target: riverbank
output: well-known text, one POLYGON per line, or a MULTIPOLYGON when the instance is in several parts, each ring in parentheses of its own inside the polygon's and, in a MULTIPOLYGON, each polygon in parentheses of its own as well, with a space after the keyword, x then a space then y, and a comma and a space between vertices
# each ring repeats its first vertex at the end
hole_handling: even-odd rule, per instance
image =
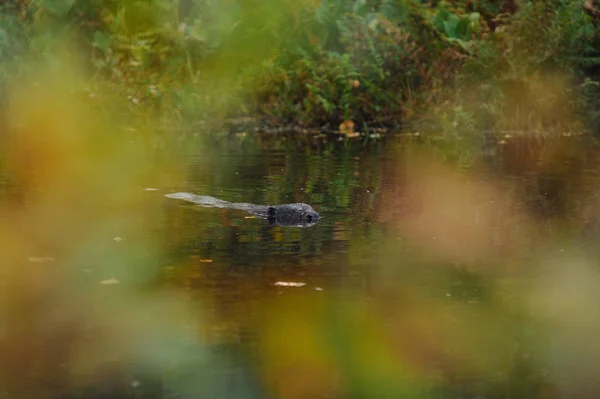
POLYGON ((449 136, 478 135, 488 130, 593 131, 600 121, 600 64, 598 57, 600 42, 596 28, 599 13, 593 1, 460 2, 366 1, 236 2, 226 7, 208 2, 174 1, 123 2, 63 2, 6 2, 1 14, 4 35, 0 45, 4 58, 1 74, 4 82, 12 83, 33 72, 27 66, 34 62, 51 68, 59 56, 59 49, 65 42, 70 43, 69 55, 83 66, 90 77, 87 86, 90 101, 97 102, 104 90, 120 98, 119 104, 103 104, 140 118, 160 118, 166 124, 203 124, 208 132, 233 120, 260 120, 259 129, 339 132, 350 138, 383 134, 410 123, 426 124, 429 131, 449 136))

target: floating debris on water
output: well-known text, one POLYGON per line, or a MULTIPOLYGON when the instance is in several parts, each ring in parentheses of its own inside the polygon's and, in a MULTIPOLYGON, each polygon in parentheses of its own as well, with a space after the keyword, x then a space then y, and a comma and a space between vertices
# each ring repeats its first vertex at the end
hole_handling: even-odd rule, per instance
POLYGON ((306 285, 306 283, 296 282, 288 282, 280 281, 273 284, 276 286, 296 287, 301 287, 306 285))

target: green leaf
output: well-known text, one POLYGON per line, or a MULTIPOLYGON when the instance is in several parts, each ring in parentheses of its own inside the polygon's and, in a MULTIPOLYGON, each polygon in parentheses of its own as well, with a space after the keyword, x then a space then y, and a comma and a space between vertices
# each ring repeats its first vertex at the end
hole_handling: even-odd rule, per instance
POLYGON ((449 38, 457 38, 457 26, 459 21, 456 19, 450 19, 443 22, 444 31, 449 38))
POLYGON ((469 21, 473 24, 478 24, 480 20, 480 14, 477 12, 472 12, 468 17, 469 21))
POLYGON ((456 38, 461 39, 466 39, 470 38, 470 23, 467 19, 463 18, 459 20, 458 20, 456 24, 455 31, 456 38))
POLYGON ((68 13, 74 4, 74 0, 44 0, 42 7, 51 13, 58 17, 65 17, 68 13))
POLYGON ((362 15, 364 14, 367 8, 367 4, 366 0, 357 0, 353 3, 352 10, 353 12, 357 14, 362 15))
POLYGON ((92 45, 97 48, 104 51, 111 47, 111 43, 112 45, 112 40, 110 35, 101 31, 96 31, 93 36, 92 45))
POLYGON ((379 25, 380 23, 379 13, 372 13, 367 16, 367 25, 370 30, 375 31, 379 25))

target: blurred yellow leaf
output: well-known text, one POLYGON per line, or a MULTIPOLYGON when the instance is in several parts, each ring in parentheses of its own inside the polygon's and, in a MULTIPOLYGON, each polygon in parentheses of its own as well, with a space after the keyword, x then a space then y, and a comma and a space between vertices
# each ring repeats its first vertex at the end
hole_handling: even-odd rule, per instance
POLYGON ((354 133, 354 122, 351 120, 344 120, 339 126, 339 131, 344 134, 349 135, 353 133, 354 133))

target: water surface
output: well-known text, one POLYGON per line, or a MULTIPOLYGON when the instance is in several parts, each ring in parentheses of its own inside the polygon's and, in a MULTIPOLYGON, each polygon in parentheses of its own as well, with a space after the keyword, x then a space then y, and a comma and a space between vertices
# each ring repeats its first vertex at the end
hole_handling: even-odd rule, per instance
MULTIPOLYGON (((70 256, 80 288, 94 283, 99 296, 89 302, 101 312, 83 324, 77 319, 72 336, 57 335, 53 327, 34 327, 40 318, 36 311, 22 327, 33 334, 45 359, 22 363, 19 375, 6 357, 3 368, 12 376, 6 392, 24 392, 29 383, 57 397, 68 392, 85 392, 86 396, 138 397, 307 398, 396 397, 427 398, 586 397, 600 391, 594 376, 600 356, 595 340, 600 321, 594 284, 599 278, 596 265, 598 150, 588 139, 565 137, 550 139, 508 138, 491 152, 469 149, 468 162, 457 162, 416 138, 402 135, 385 143, 318 143, 292 137, 252 135, 212 141, 189 136, 147 148, 143 157, 153 159, 156 166, 145 172, 130 206, 134 229, 128 235, 118 218, 95 232, 89 241, 78 241, 77 235, 62 238, 75 243, 85 264, 70 256), (322 217, 314 227, 302 228, 276 226, 236 209, 204 208, 163 196, 180 190, 230 201, 260 204, 309 203, 322 217), (105 358, 93 353, 105 325, 118 326, 113 334, 141 342, 139 351, 110 346, 115 353, 105 358), (53 362, 74 370, 90 368, 86 373, 51 372, 53 362), (81 347, 89 352, 79 364, 73 348, 81 347), (166 305, 185 303, 182 317, 166 305), (97 265, 89 259, 92 248, 97 252, 97 265), (107 248, 94 246, 100 239, 107 248)), ((10 176, 10 170, 3 174, 3 199, 27 209, 26 188, 10 176)), ((37 264, 60 264, 61 255, 52 244, 48 253, 32 252, 37 264)), ((87 288, 71 290, 58 304, 88 297, 87 288)), ((3 342, 24 345, 31 342, 8 333, 3 342)), ((73 309, 50 306, 59 321, 73 309)))

